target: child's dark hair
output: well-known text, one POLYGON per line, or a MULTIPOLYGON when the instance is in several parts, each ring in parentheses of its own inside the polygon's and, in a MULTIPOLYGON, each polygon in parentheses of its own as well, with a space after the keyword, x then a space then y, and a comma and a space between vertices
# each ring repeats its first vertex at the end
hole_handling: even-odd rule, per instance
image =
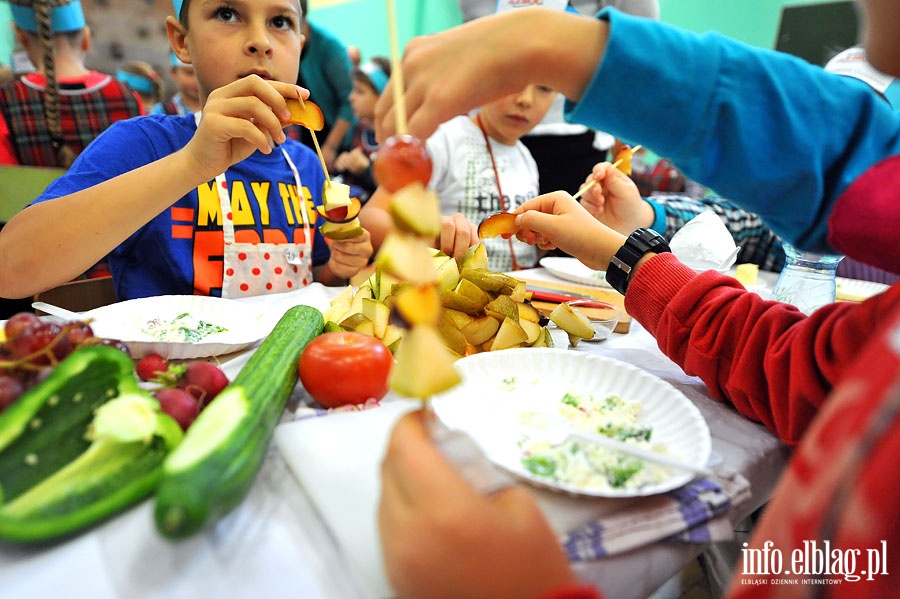
POLYGON ((180 10, 180 14, 176 15, 176 17, 185 29, 188 29, 188 16, 189 10, 188 10, 191 0, 184 0, 180 10))

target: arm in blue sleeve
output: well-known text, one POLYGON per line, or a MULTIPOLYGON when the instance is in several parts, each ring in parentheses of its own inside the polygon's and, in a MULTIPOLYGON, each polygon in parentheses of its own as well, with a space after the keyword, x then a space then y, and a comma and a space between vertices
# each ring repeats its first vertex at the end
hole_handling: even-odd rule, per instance
POLYGON ((687 176, 732 199, 739 206, 760 216, 777 234, 799 247, 823 253, 836 253, 827 241, 829 216, 838 197, 854 179, 877 162, 900 151, 900 116, 862 82, 830 73, 789 55, 752 47, 715 33, 695 34, 653 20, 636 18, 608 8, 598 16, 610 22, 609 40, 600 66, 578 104, 567 103, 567 119, 646 146, 659 155, 669 157, 687 176), (622 82, 628 82, 622 93, 610 93, 622 82))
POLYGON ((654 209, 654 220, 651 228, 658 233, 665 235, 667 227, 667 216, 664 207, 659 203, 650 198, 642 198, 654 209))

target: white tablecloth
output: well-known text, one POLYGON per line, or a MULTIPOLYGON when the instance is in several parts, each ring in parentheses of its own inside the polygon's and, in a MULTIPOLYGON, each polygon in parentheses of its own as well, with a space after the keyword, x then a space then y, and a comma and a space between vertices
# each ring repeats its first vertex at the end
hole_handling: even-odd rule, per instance
MULTIPOLYGON (((3 595, 20 599, 56 597, 197 599, 202 598, 350 598, 374 596, 359 572, 354 569, 324 520, 274 444, 249 496, 234 512, 208 530, 187 541, 175 543, 164 540, 154 531, 152 499, 73 539, 42 548, 0 547, 0 583, 3 595)), ((672 383, 699 407, 711 429, 714 452, 751 482, 752 501, 732 516, 735 523, 766 502, 789 454, 785 448, 761 426, 747 420, 728 407, 713 401, 699 380, 685 375, 660 352, 650 336, 634 321, 629 334, 615 335, 600 344, 580 344, 576 351, 591 351, 635 364, 672 383)), ((703 550, 703 546, 664 544, 645 547, 625 554, 577 566, 581 576, 600 585, 610 597, 643 597, 653 591, 703 550)), ((293 302, 321 306, 322 288, 263 303, 273 314, 293 302)), ((231 375, 246 362, 242 357, 224 364, 231 375)), ((529 278, 556 279, 538 268, 528 273, 529 278)), ((329 463, 329 455, 308 455, 310 462, 329 463)))

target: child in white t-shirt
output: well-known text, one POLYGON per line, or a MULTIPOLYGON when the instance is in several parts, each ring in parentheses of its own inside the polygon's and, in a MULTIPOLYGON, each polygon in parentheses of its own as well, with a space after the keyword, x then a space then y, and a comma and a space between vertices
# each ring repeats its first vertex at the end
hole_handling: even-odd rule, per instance
MULTIPOLYGON (((510 212, 527 200, 540 194, 537 165, 520 138, 541 121, 555 98, 556 92, 547 87, 530 85, 521 91, 487 104, 471 115, 458 116, 442 124, 425 143, 434 164, 429 185, 440 197, 443 220, 440 249, 449 255, 458 256, 477 240, 476 227, 481 220, 498 212, 510 212)), ((534 266, 537 260, 536 248, 512 239, 492 238, 484 241, 488 251, 490 269, 497 271, 506 271, 534 266)), ((378 189, 361 212, 362 225, 371 233, 373 244, 378 247, 390 228, 389 194, 378 189)))

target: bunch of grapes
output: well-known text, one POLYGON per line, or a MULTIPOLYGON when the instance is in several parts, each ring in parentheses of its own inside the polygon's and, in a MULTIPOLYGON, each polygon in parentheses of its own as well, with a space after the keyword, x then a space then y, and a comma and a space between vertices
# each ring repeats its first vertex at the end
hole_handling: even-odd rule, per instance
POLYGON ((136 365, 136 373, 141 380, 161 385, 151 393, 159 401, 161 409, 177 421, 183 430, 187 430, 199 414, 229 383, 227 376, 215 363, 199 361, 177 364, 170 364, 163 357, 156 354, 150 354, 140 359, 136 365))
POLYGON ((90 344, 103 344, 112 345, 127 353, 127 348, 118 341, 96 338, 88 322, 78 321, 69 321, 61 324, 38 318, 34 313, 22 312, 12 316, 5 325, 6 342, 0 345, 0 412, 9 406, 27 390, 47 377, 55 365, 80 346, 90 344))

